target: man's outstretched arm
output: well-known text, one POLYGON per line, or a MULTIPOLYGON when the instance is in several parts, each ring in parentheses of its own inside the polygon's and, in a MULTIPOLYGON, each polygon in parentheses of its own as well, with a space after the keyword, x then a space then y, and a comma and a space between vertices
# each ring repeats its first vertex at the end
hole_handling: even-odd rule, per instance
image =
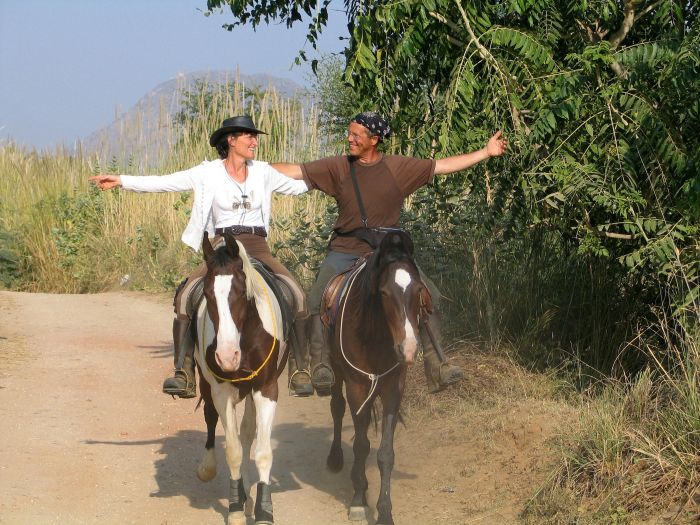
POLYGON ((436 160, 435 171, 435 175, 448 174, 469 168, 478 163, 491 157, 503 155, 507 148, 507 140, 501 136, 503 132, 499 131, 491 137, 485 147, 477 151, 436 160))

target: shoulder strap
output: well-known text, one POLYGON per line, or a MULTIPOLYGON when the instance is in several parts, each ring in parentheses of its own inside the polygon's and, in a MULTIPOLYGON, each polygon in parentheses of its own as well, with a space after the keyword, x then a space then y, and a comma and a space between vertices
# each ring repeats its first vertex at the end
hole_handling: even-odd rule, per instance
POLYGON ((365 208, 363 202, 356 176, 354 162, 356 162, 349 157, 348 158, 350 174, 352 181, 362 221, 365 228, 368 228, 368 220, 365 208))

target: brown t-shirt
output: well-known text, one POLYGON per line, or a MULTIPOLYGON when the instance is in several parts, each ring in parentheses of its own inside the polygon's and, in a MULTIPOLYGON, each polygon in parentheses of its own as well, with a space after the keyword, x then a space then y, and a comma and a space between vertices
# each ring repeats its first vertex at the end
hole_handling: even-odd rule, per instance
MULTIPOLYGON (((418 159, 410 157, 385 155, 378 161, 372 164, 361 164, 355 161, 355 172, 370 227, 393 227, 398 225, 402 205, 405 198, 422 186, 431 182, 434 176, 435 161, 430 159, 418 159)), ((347 232, 363 226, 355 192, 350 174, 348 156, 336 156, 301 164, 304 179, 310 189, 317 189, 335 198, 338 206, 338 216, 333 230, 347 232)), ((368 244, 352 236, 336 236, 331 243, 331 248, 336 251, 361 255, 371 251, 368 244)))

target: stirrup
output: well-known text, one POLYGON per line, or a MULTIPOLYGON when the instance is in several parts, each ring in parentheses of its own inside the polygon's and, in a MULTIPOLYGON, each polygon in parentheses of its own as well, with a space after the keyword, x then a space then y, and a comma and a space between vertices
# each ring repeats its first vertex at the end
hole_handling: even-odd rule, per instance
POLYGON ((331 388, 335 382, 334 374, 332 368, 327 364, 323 363, 319 363, 312 368, 311 381, 315 390, 317 395, 322 397, 330 395, 331 391, 331 388))
POLYGON ((314 389, 309 371, 305 369, 295 370, 289 378, 288 386, 290 394, 294 397, 307 397, 313 395, 314 389), (295 378, 302 379, 301 383, 295 383, 295 378))
POLYGON ((190 381, 190 375, 184 369, 175 369, 175 373, 173 377, 169 377, 164 381, 162 391, 168 395, 177 396, 181 398, 192 398, 196 396, 196 381, 193 373, 190 381))

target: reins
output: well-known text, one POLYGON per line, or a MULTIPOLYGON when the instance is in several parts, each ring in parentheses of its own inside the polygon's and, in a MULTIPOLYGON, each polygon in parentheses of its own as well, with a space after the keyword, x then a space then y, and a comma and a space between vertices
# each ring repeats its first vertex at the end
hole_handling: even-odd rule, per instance
MULTIPOLYGON (((254 371, 246 377, 232 379, 221 377, 214 373, 206 360, 206 349, 204 345, 206 341, 205 335, 206 319, 207 315, 201 316, 199 335, 200 333, 200 346, 203 356, 203 360, 209 372, 219 381, 233 383, 247 381, 251 380, 258 376, 260 372, 267 364, 274 352, 275 345, 278 340, 274 334, 277 332, 277 326, 275 314, 266 286, 263 286, 264 295, 269 307, 273 325, 272 344, 267 356, 260 366, 254 371)), ((255 278, 262 279, 259 274, 255 271, 255 278)), ((284 357, 288 355, 288 349, 285 349, 284 357)), ((276 376, 279 377, 280 370, 276 376)))
POLYGON ((375 374, 364 371, 356 366, 349 360, 344 351, 343 340, 343 325, 345 308, 350 292, 355 280, 362 270, 366 265, 366 261, 360 265, 355 273, 352 277, 348 285, 340 312, 339 339, 339 343, 341 354, 348 365, 361 374, 367 377, 371 383, 369 394, 356 413, 357 416, 373 396, 378 384, 379 380, 391 372, 401 364, 397 360, 396 364, 381 374, 375 374))

